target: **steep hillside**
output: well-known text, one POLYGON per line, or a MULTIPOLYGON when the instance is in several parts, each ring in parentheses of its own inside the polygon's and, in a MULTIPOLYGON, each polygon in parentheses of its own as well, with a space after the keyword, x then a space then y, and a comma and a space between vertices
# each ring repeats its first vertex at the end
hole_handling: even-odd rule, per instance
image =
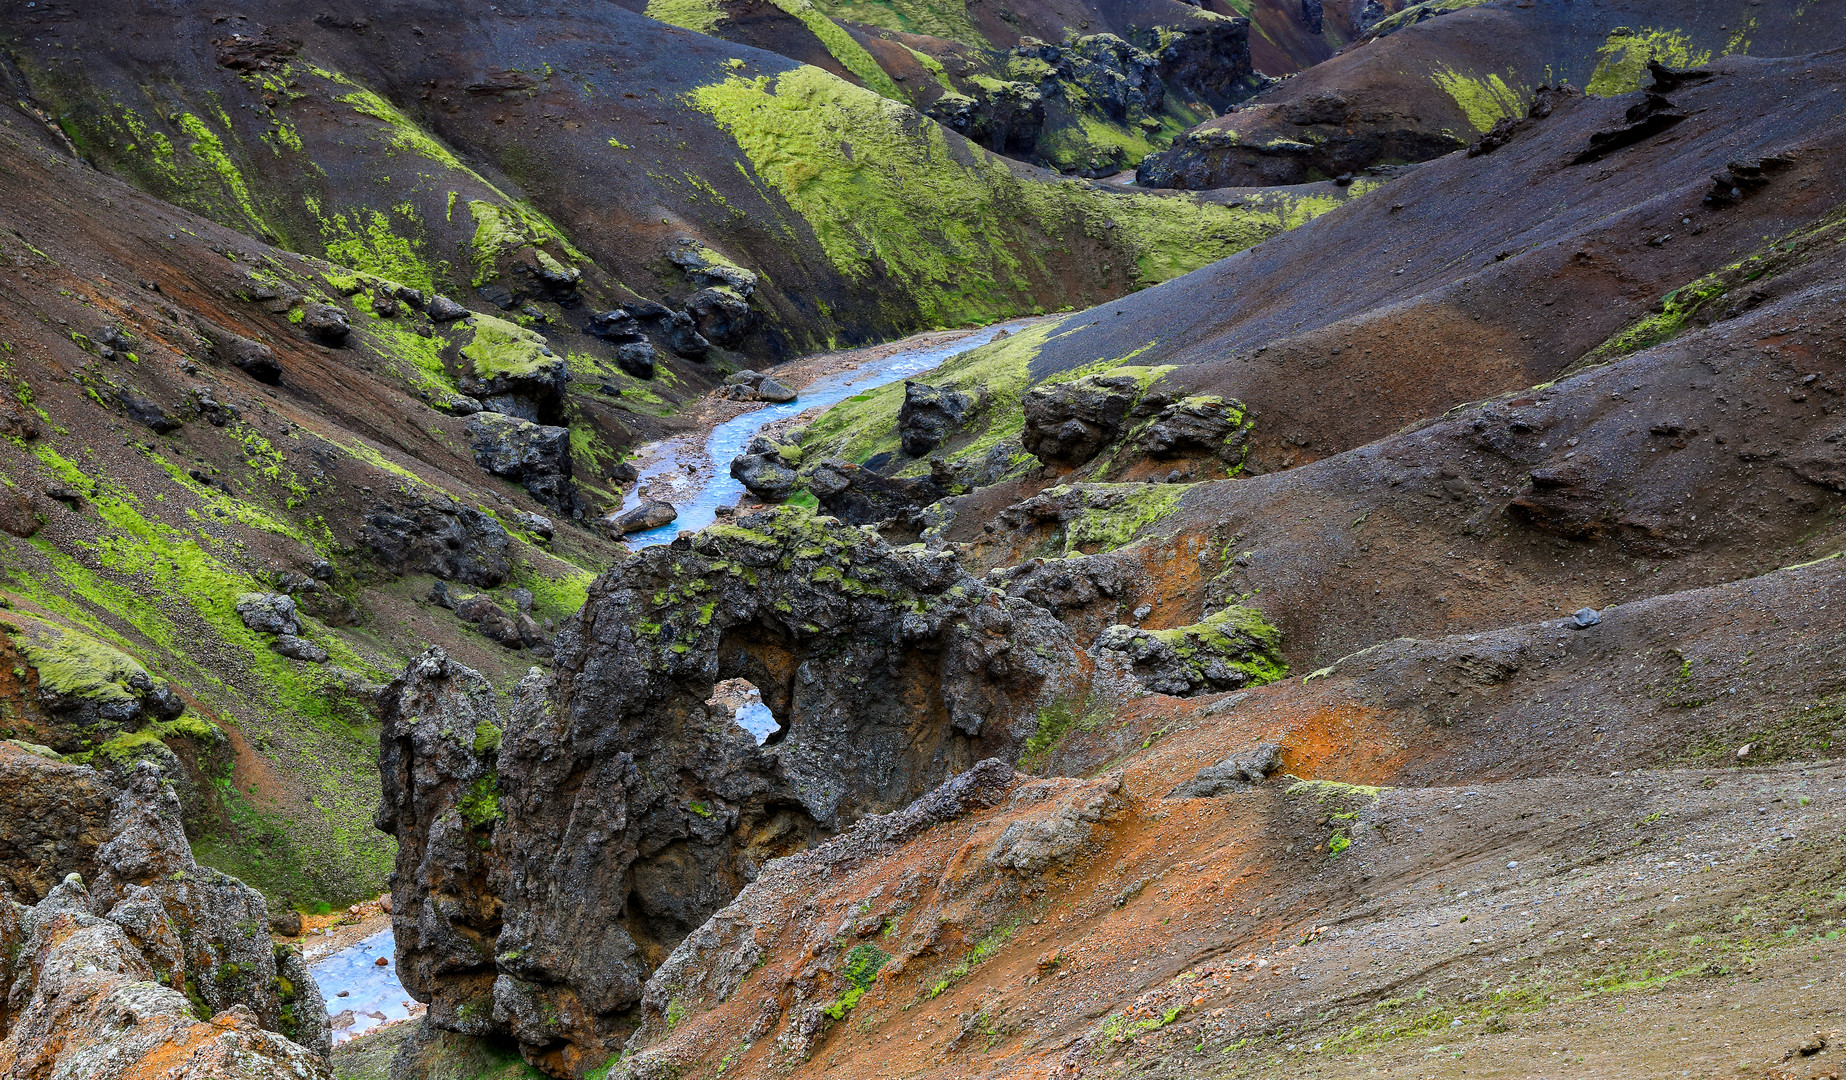
POLYGON ((1540 87, 1570 84, 1598 97, 1632 93, 1645 83, 1648 61, 1689 69, 1732 54, 1766 57, 1807 55, 1846 42, 1846 16, 1823 5, 1759 5, 1748 0, 1693 4, 1664 4, 1648 0, 1569 2, 1427 0, 1376 24, 1361 44, 1182 136, 1171 148, 1142 162, 1136 177, 1145 186, 1197 189, 1258 184, 1297 183, 1357 172, 1375 165, 1425 160, 1468 146, 1502 119, 1523 117, 1540 87))
POLYGON ((1179 200, 1071 183, 980 151, 906 108, 782 57, 684 32, 605 2, 563 13, 502 8, 476 13, 446 5, 400 7, 391 16, 416 32, 374 33, 367 9, 337 7, 310 19, 286 4, 217 19, 125 7, 80 17, 59 7, 26 14, 7 44, 15 92, 54 121, 86 159, 230 227, 356 269, 517 311, 534 304, 558 330, 579 331, 590 312, 644 299, 687 311, 712 344, 776 358, 824 345, 1094 302, 1207 263, 1279 228, 1275 219, 1185 197, 1179 200), (702 264, 741 265, 755 277, 717 296, 702 264), (708 254, 682 258, 688 242, 708 254))

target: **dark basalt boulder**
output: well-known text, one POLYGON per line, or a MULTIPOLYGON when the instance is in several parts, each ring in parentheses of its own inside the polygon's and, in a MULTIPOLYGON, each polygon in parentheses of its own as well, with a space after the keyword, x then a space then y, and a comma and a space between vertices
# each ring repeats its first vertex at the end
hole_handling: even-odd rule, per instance
POLYGON ((630 533, 642 532, 668 524, 677 519, 677 511, 669 502, 652 499, 643 499, 637 506, 626 511, 606 516, 603 520, 604 527, 617 539, 630 533))
POLYGON ((321 344, 335 347, 343 345, 352 332, 345 310, 326 304, 312 304, 307 307, 299 324, 303 332, 311 339, 321 344))
POLYGON ((1224 759, 1199 771, 1193 778, 1179 785, 1169 793, 1168 798, 1213 798, 1249 789, 1251 785, 1260 783, 1281 767, 1281 748, 1279 744, 1266 742, 1224 759))
POLYGON ((904 400, 896 417, 902 452, 913 457, 923 457, 938 448, 947 437, 960 427, 965 420, 972 404, 968 395, 955 391, 906 380, 904 400))
POLYGON ((797 400, 798 392, 769 375, 748 369, 727 376, 721 395, 729 399, 781 403, 797 400))
POLYGON ((116 395, 129 419, 154 431, 158 434, 166 434, 181 427, 182 423, 154 401, 128 388, 119 388, 116 395))
POLYGON ((649 971, 774 858, 800 850, 868 814, 898 809, 985 757, 1016 757, 1046 701, 1088 692, 1089 675, 1067 630, 1047 613, 965 576, 951 554, 893 549, 862 530, 790 507, 757 513, 624 557, 592 585, 587 606, 559 635, 556 680, 528 676, 503 720, 486 681, 432 652, 417 660, 383 695, 381 827, 399 839, 392 908, 406 987, 429 1006, 432 1027, 518 1038, 529 1060, 557 1074, 591 1068, 619 1050, 649 971), (721 679, 750 680, 783 727, 764 746, 708 700, 721 679))
POLYGON ((568 428, 543 425, 493 412, 480 412, 470 416, 466 424, 476 463, 488 472, 520 483, 541 503, 567 516, 582 517, 582 505, 573 483, 569 432, 568 428))
POLYGON ((482 512, 447 499, 439 502, 417 502, 401 508, 388 503, 377 503, 367 512, 358 540, 391 573, 422 572, 480 587, 491 587, 503 583, 510 573, 508 535, 495 519, 482 512))
POLYGON ((1162 409, 1148 427, 1143 437, 1143 444, 1150 455, 1157 459, 1202 454, 1214 455, 1228 462, 1241 461, 1247 450, 1247 437, 1252 425, 1247 419, 1242 403, 1213 396, 1186 397, 1162 409))
POLYGON ((728 288, 710 287, 699 290, 686 300, 685 311, 696 324, 697 333, 709 342, 726 348, 738 345, 755 325, 755 314, 744 297, 728 288))
POLYGON ((710 352, 711 342, 701 334, 692 317, 684 312, 670 312, 661 322, 661 330, 666 347, 675 354, 685 359, 702 360, 710 352))
POLYGON ((1139 381, 1133 376, 1092 375, 1069 381, 1033 387, 1026 393, 1023 403, 1025 423, 1021 440, 1024 448, 1045 463, 1082 464, 1120 438, 1130 411, 1139 399, 1139 381))
POLYGON ((445 296, 436 294, 428 301, 425 311, 432 321, 440 323, 450 322, 464 318, 470 313, 467 308, 445 296))
POLYGON ((745 452, 733 459, 729 471, 731 476, 740 481, 753 495, 773 501, 781 501, 792 493, 798 481, 794 466, 800 462, 800 450, 794 446, 783 447, 759 436, 751 441, 745 452))
POLYGON ((921 510, 943 498, 948 493, 931 480, 886 477, 864 467, 838 459, 826 459, 805 476, 806 485, 826 512, 850 524, 861 525, 893 521, 913 532, 922 527, 921 510))
POLYGON ((200 322, 200 328, 213 347, 214 358, 221 362, 235 367, 257 381, 270 385, 278 385, 283 371, 269 346, 207 323, 200 322))
POLYGON ((1232 606, 1211 616, 1198 624, 1166 630, 1148 630, 1120 624, 1105 629, 1091 649, 1098 656, 1114 655, 1127 660, 1145 689, 1175 697, 1220 692, 1273 681, 1287 671, 1280 655, 1280 634, 1252 609, 1232 606))

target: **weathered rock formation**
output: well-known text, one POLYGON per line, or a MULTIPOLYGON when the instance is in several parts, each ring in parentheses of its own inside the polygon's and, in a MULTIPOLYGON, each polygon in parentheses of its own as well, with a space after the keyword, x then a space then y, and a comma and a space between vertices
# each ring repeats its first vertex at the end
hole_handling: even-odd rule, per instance
POLYGON ((569 428, 537 424, 524 419, 486 411, 472 415, 466 423, 476 463, 491 473, 521 483, 540 503, 567 516, 581 517, 584 511, 573 483, 569 428))
POLYGON ((556 680, 534 672, 503 719, 484 680, 432 651, 385 692, 380 826, 400 840, 394 914, 406 987, 430 1005, 430 1024, 451 1030, 516 1036, 530 1061, 561 1075, 613 1053, 648 975, 682 939, 733 898, 771 858, 802 849, 864 815, 899 808, 984 756, 1017 757, 1044 703, 1084 692, 1095 675, 1064 627, 1043 610, 966 576, 948 553, 892 549, 867 532, 793 508, 759 512, 631 555, 595 582, 579 622, 560 634, 556 680), (762 747, 721 708, 707 707, 715 683, 747 678, 782 726, 762 747))
POLYGON ((897 425, 903 452, 913 457, 922 457, 933 451, 964 422, 972 404, 968 395, 952 390, 906 380, 904 401, 898 412, 897 425))
POLYGON ((1235 606, 1219 611, 1198 624, 1165 630, 1148 630, 1120 624, 1107 628, 1098 638, 1093 649, 1098 655, 1114 653, 1131 660, 1135 674, 1150 691, 1176 696, 1220 692, 1273 681, 1287 671, 1280 654, 1281 635, 1253 609, 1235 606))
POLYGON ((47 760, 0 744, 0 765, 10 781, 47 795, 36 804, 48 814, 38 827, 85 838, 98 836, 97 802, 110 799, 105 841, 64 852, 7 849, 8 877, 36 885, 50 864, 65 872, 60 882, 26 907, 0 896, 0 976, 12 987, 0 1014, 0 1071, 9 1076, 63 1076, 113 1080, 156 1075, 193 1080, 287 1076, 313 1080, 330 1076, 324 1059, 330 1047, 326 1007, 297 952, 270 943, 263 897, 240 881, 195 863, 180 825, 179 803, 157 768, 144 762, 115 790, 91 770, 47 760))

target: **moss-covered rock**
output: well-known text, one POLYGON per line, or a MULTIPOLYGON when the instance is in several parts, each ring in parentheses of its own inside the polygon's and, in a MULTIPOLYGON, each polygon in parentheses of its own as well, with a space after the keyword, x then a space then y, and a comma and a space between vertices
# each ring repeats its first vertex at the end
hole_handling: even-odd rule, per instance
POLYGON ((1111 626, 1100 635, 1094 649, 1100 653, 1115 653, 1129 660, 1144 688, 1177 697, 1224 691, 1277 681, 1288 673, 1281 655, 1281 633, 1255 609, 1233 605, 1193 625, 1163 630, 1147 630, 1125 625, 1111 626))

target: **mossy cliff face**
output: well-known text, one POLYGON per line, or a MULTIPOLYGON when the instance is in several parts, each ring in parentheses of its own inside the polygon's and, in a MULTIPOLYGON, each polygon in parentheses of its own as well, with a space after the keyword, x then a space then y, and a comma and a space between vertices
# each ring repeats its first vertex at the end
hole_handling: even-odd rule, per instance
POLYGON ((623 1014, 638 1001, 642 982, 678 942, 723 905, 771 858, 800 848, 870 812, 893 809, 985 755, 1018 756, 1045 701, 1088 693, 1093 676, 1064 627, 1042 610, 964 576, 948 554, 893 550, 867 531, 789 507, 750 515, 624 559, 597 581, 579 622, 561 637, 555 685, 526 683, 491 758, 468 751, 465 717, 503 722, 474 706, 466 675, 440 688, 415 665, 397 691, 406 739, 391 737, 382 821, 400 837, 399 934, 464 957, 433 964, 412 990, 432 1000, 431 1023, 453 1030, 514 1035, 546 1069, 577 1070, 614 1052, 623 1014), (443 891, 435 877, 406 868, 472 864, 467 836, 491 834, 490 873, 467 873, 473 892, 441 907, 467 926, 430 938, 418 890, 443 891), (756 685, 782 727, 763 747, 708 699, 716 682, 738 676, 756 685), (491 767, 500 815, 467 819, 464 792, 491 767), (388 795, 414 787, 449 792, 428 804, 388 795), (460 862, 437 854, 445 843, 469 858, 460 862))

